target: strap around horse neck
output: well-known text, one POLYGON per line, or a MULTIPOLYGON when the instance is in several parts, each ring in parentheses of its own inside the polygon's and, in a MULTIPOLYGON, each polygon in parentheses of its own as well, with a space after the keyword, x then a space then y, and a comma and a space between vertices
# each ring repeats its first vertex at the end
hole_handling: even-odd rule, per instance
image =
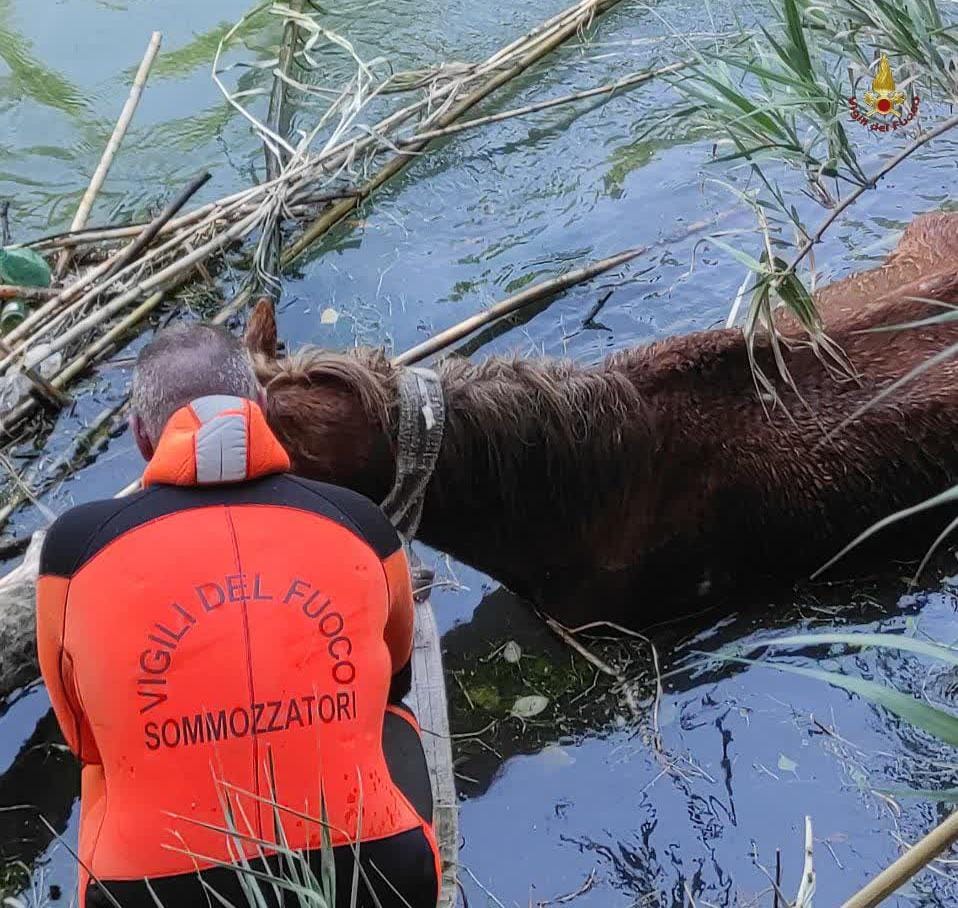
POLYGON ((432 477, 441 447, 445 424, 445 401, 441 381, 434 371, 425 368, 407 367, 399 375, 399 424, 397 437, 396 476, 393 488, 381 506, 401 535, 409 542, 415 536, 421 517, 427 485, 432 477))

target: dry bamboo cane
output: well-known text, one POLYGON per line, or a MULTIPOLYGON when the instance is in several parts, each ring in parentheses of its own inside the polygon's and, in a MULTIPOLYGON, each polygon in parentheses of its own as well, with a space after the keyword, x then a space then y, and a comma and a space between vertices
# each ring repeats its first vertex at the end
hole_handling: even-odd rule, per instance
MULTIPOLYGON (((61 246, 70 245, 75 247, 122 241, 137 237, 150 222, 136 222, 120 226, 89 227, 79 231, 69 231, 48 235, 20 244, 13 244, 7 248, 31 248, 37 250, 55 250, 61 246)), ((160 231, 160 236, 175 232, 203 218, 218 208, 236 201, 240 198, 251 194, 261 187, 254 187, 213 202, 208 203, 168 222, 160 231)), ((351 190, 344 189, 340 191, 310 193, 294 197, 289 204, 294 207, 333 202, 354 194, 351 190)), ((258 207, 258 203, 247 202, 244 207, 258 207)), ((61 291, 49 290, 51 296, 61 291)))
POLYGON ((307 181, 315 180, 324 173, 329 173, 355 159, 357 155, 373 146, 382 144, 381 136, 425 110, 431 111, 426 121, 437 122, 453 105, 456 93, 472 83, 489 78, 493 72, 515 72, 512 65, 501 62, 511 55, 517 55, 518 64, 532 56, 537 61, 555 46, 553 40, 560 29, 566 30, 570 25, 574 33, 594 20, 597 11, 602 12, 617 4, 619 0, 582 0, 495 53, 491 58, 470 68, 466 74, 457 78, 450 78, 446 84, 430 92, 428 96, 389 115, 367 130, 369 137, 361 139, 350 138, 327 150, 320 161, 314 161, 302 169, 309 171, 303 178, 307 181))
MULTIPOLYGON (((9 334, 10 340, 20 340, 12 355, 0 359, 0 372, 6 369, 12 360, 75 313, 81 311, 113 285, 131 279, 152 260, 159 258, 179 245, 185 234, 178 234, 173 239, 153 248, 139 260, 129 252, 136 246, 141 245, 141 239, 136 240, 62 291, 60 296, 43 305, 9 334), (24 338, 25 330, 35 329, 30 335, 24 338), (119 259, 125 259, 125 264, 115 266, 119 259), (49 315, 54 316, 44 322, 49 315)), ((171 209, 179 203, 178 198, 146 228, 150 233, 154 226, 165 218, 171 209)), ((206 226, 206 222, 201 222, 196 229, 197 233, 206 226)), ((139 230, 139 237, 143 237, 144 231, 139 230)))
POLYGON ((413 364, 448 347, 484 326, 531 304, 557 294, 634 258, 657 246, 683 240, 718 222, 735 210, 729 209, 710 220, 700 220, 691 224, 683 231, 655 244, 636 247, 571 271, 564 275, 529 287, 511 297, 507 298, 439 333, 394 358, 393 364, 399 366, 413 364))
POLYGON ((254 213, 233 225, 230 229, 218 235, 207 243, 152 275, 89 315, 58 336, 51 344, 51 352, 61 350, 88 331, 119 312, 139 297, 164 285, 192 266, 203 261, 212 254, 239 237, 256 222, 258 216, 254 213))
MULTIPOLYGON (((156 291, 139 307, 106 335, 95 341, 87 351, 64 368, 51 382, 54 388, 62 389, 92 361, 91 351, 98 353, 130 327, 134 314, 140 320, 159 303, 172 286, 183 284, 194 266, 200 263, 212 253, 243 233, 256 219, 255 213, 237 223, 228 231, 218 236, 202 247, 147 279, 101 308, 60 336, 51 346, 51 352, 62 349, 85 332, 118 313, 137 298, 151 291, 156 291)), ((35 401, 29 398, 10 411, 0 422, 0 437, 35 409, 35 401)))
MULTIPOLYGON (((32 335, 13 352, 17 356, 28 346, 46 334, 72 314, 81 309, 98 296, 110 285, 121 280, 132 279, 137 271, 142 271, 148 260, 156 260, 169 251, 182 255, 181 247, 187 239, 193 239, 220 220, 231 220, 228 216, 248 211, 251 200, 281 181, 275 180, 240 192, 205 206, 180 219, 180 223, 196 221, 198 212, 203 212, 206 216, 197 224, 150 251, 140 262, 134 262, 113 274, 99 285, 94 287, 78 300, 62 311, 32 335)), ((76 296, 89 283, 89 275, 64 290, 56 301, 43 307, 44 313, 48 313, 52 307, 76 296)), ((8 356, 0 360, 0 371, 6 368, 14 357, 8 356)), ((243 222, 248 230, 252 229, 255 219, 246 218, 243 222)), ((334 193, 328 198, 342 198, 347 193, 334 193)), ((235 222, 229 232, 235 237, 235 222)), ((302 198, 313 198, 312 194, 306 193, 302 198)), ((11 332, 11 337, 19 337, 18 332, 11 332)), ((216 250, 207 244, 203 248, 216 250)), ((97 271, 106 267, 106 262, 97 271)), ((258 212, 258 205, 252 212, 258 212)))
MULTIPOLYGON (((537 25, 532 29, 506 46, 500 49, 486 61, 487 65, 492 66, 525 44, 542 35, 547 31, 554 28, 568 18, 572 10, 566 8, 551 18, 537 25)), ((574 8, 576 13, 581 12, 581 3, 574 8)))
MULTIPOLYGON (((77 230, 85 226, 96 198, 105 180, 134 115, 154 61, 158 53, 162 39, 161 32, 154 32, 136 75, 128 97, 109 141, 87 189, 83 196, 70 229, 77 230)), ((68 248, 61 253, 56 265, 55 275, 58 279, 63 276, 72 256, 72 249, 68 248)))
MULTIPOLYGON (((286 102, 286 78, 290 72, 295 54, 295 47, 298 36, 298 24, 291 16, 285 25, 278 62, 271 93, 267 121, 268 128, 286 140, 289 127, 289 111, 286 102)), ((284 162, 267 146, 265 150, 268 180, 274 180, 280 175, 284 162)), ((302 12, 304 0, 291 0, 289 7, 292 12, 297 14, 302 12)))
MULTIPOLYGON (((8 342, 13 342, 23 337, 26 331, 32 328, 87 286, 101 280, 105 282, 117 275, 119 271, 134 261, 138 256, 156 237, 162 229, 188 201, 210 178, 210 172, 204 172, 193 179, 187 187, 152 221, 142 227, 133 241, 69 287, 33 312, 7 336, 8 342)), ((4 356, 0 363, 0 371, 4 370, 14 359, 39 340, 41 335, 49 332, 73 307, 69 307, 18 346, 2 350, 4 356)), ((93 287, 75 306, 81 307, 96 297, 108 284, 93 287)))
POLYGON ((537 40, 540 44, 553 36, 558 28, 570 23, 578 28, 587 19, 591 22, 597 0, 582 0, 498 51, 490 58, 474 67, 465 75, 457 79, 450 79, 447 84, 431 92, 427 97, 390 114, 369 129, 370 137, 358 141, 354 139, 344 141, 328 151, 321 164, 321 168, 334 168, 379 142, 378 137, 426 110, 433 111, 427 119, 438 119, 453 103, 455 93, 469 84, 487 78, 496 70, 506 71, 501 61, 521 49, 525 57, 534 51, 537 40))
POLYGON ((843 904, 841 908, 873 908, 881 903, 925 867, 940 854, 958 841, 958 810, 956 810, 862 889, 843 904))
POLYGON ((613 256, 573 270, 559 277, 532 286, 504 300, 413 347, 393 359, 393 364, 399 366, 413 364, 442 349, 489 323, 528 305, 555 295, 573 286, 631 260, 647 251, 649 246, 642 246, 621 252, 613 256))
POLYGON ((189 183, 134 240, 117 255, 108 260, 109 267, 104 271, 103 278, 108 279, 125 266, 136 259, 141 251, 147 248, 160 231, 212 177, 210 171, 205 171, 192 179, 189 183))
MULTIPOLYGON (((211 220, 207 219, 196 226, 192 231, 187 230, 149 251, 139 260, 132 261, 102 280, 69 305, 62 309, 27 338, 22 340, 12 354, 0 359, 0 372, 9 366, 10 362, 27 348, 67 320, 71 315, 80 312, 101 295, 112 285, 135 279, 138 272, 142 273, 146 266, 172 252, 181 257, 165 267, 164 273, 192 264, 193 247, 186 241, 201 234, 206 226, 211 226, 211 220), (184 257, 182 248, 184 244, 190 253, 184 257)), ((70 297, 74 288, 81 290, 87 283, 79 282, 66 289, 58 301, 52 301, 41 308, 48 314, 52 308, 70 297)), ((240 234, 252 228, 257 218, 255 214, 243 220, 244 230, 240 234)), ((203 246, 206 256, 216 251, 215 238, 212 245, 208 243, 203 246)), ((238 238, 235 222, 228 231, 231 239, 238 238)), ((110 265, 109 261, 98 266, 97 274, 110 265)), ((232 207, 238 211, 239 203, 234 203, 232 207)), ((224 214, 231 213, 231 209, 223 209, 224 214)))
MULTIPOLYGON (((288 139, 290 116, 287 101, 287 82, 293 63, 299 32, 298 22, 291 16, 285 24, 281 50, 272 88, 267 121, 268 128, 284 140, 288 139)), ((267 281, 267 290, 274 303, 280 301, 280 276, 282 268, 282 221, 277 217, 269 237, 266 259, 272 272, 267 281)), ((285 163, 282 148, 271 149, 269 142, 264 144, 268 180, 276 180, 281 174, 285 163)), ((290 7, 293 13, 300 14, 305 0, 291 0, 290 7)))

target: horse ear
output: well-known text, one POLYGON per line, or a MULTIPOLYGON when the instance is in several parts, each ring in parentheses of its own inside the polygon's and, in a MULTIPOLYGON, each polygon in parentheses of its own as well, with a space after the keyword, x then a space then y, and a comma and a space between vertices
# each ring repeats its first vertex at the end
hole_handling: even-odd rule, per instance
POLYGON ((249 318, 244 335, 244 342, 251 354, 255 355, 259 354, 270 360, 275 359, 277 354, 277 329, 273 302, 269 298, 263 297, 256 304, 249 318))

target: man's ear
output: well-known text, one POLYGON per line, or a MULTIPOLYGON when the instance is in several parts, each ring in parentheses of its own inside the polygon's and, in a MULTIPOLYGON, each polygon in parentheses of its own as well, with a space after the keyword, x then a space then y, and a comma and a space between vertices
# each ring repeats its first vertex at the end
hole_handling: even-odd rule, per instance
POLYGON ((148 462, 152 459, 155 450, 144 425, 142 420, 138 414, 132 414, 129 419, 130 428, 142 457, 148 462))

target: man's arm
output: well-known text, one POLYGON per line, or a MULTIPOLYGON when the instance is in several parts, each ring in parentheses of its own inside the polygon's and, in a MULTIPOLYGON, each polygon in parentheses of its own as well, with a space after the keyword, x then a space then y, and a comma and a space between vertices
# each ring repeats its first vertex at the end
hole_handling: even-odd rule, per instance
POLYGON ((69 579, 55 576, 40 576, 37 586, 37 642, 40 669, 58 722, 66 742, 75 755, 83 762, 95 762, 98 758, 90 734, 83 732, 84 722, 76 701, 71 660, 63 648, 69 579))
POLYGON ((40 556, 40 569, 37 584, 37 641, 39 666, 59 725, 67 744, 80 761, 87 764, 100 762, 100 756, 78 695, 72 659, 65 646, 67 615, 71 578, 79 561, 78 552, 82 551, 89 534, 86 517, 99 517, 102 505, 94 503, 77 508, 56 520, 47 533, 40 556))
POLYGON ((413 647, 414 623, 414 604, 410 569, 404 549, 400 547, 383 561, 387 581, 389 600, 389 610, 384 637, 391 656, 393 681, 390 688, 389 701, 396 703, 406 696, 411 688, 411 658, 413 647))

